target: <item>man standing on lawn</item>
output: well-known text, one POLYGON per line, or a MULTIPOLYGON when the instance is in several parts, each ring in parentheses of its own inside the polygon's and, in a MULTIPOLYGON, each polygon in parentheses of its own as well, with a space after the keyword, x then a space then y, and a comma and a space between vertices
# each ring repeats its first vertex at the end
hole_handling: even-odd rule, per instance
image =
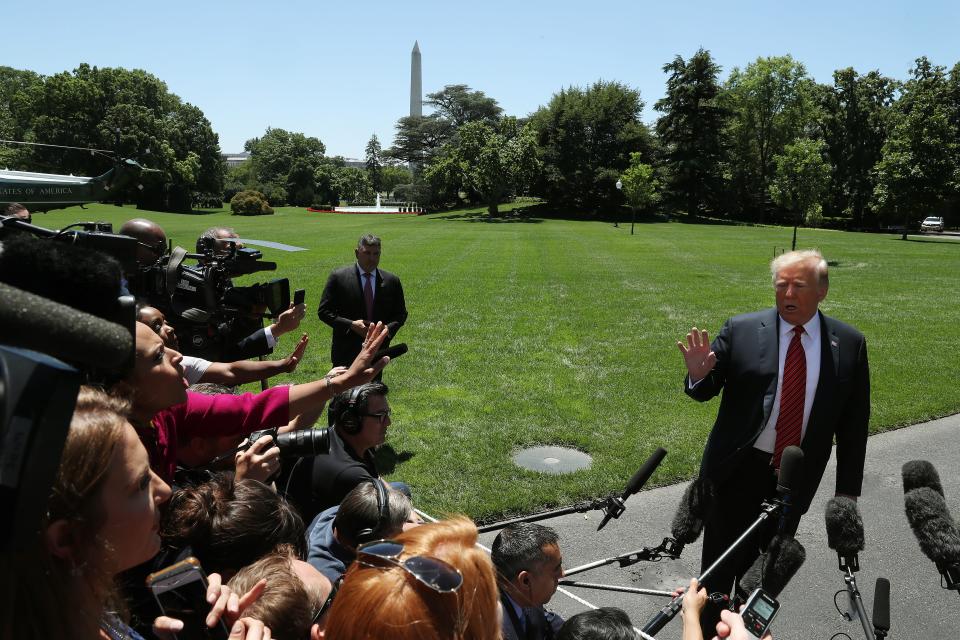
MULTIPOLYGON (((806 512, 822 478, 835 437, 837 445, 836 494, 856 498, 861 490, 870 410, 868 361, 865 338, 856 328, 819 313, 819 303, 828 295, 828 265, 818 251, 793 251, 775 258, 771 264, 777 308, 736 316, 725 323, 711 346, 706 332, 693 328, 684 344, 678 341, 688 372, 684 385, 687 395, 704 402, 723 392, 718 414, 704 451, 700 474, 714 486, 715 500, 705 522, 702 570, 711 565, 759 515, 762 501, 774 495, 781 454, 788 445, 799 445, 804 453, 803 477, 793 491, 793 506, 785 521, 786 534, 795 535, 801 514, 806 512)), ((704 582, 709 592, 729 592, 735 577, 741 576, 759 554, 755 539, 747 544, 704 582)), ((704 628, 712 628, 711 621, 704 617, 704 628)))
POLYGON ((355 253, 357 263, 334 270, 330 275, 323 291, 318 310, 319 319, 332 328, 331 360, 334 366, 349 366, 360 352, 368 324, 381 321, 388 327, 389 336, 382 346, 387 347, 407 319, 407 312, 402 288, 399 278, 393 274, 378 268, 381 254, 381 239, 369 233, 360 237, 355 253))

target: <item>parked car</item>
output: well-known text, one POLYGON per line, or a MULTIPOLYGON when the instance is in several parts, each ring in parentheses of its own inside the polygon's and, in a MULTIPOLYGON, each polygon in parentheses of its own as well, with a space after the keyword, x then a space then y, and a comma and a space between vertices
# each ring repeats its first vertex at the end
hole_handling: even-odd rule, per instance
POLYGON ((943 217, 932 217, 932 216, 924 219, 921 225, 921 232, 926 232, 930 231, 943 232, 944 228, 943 217))

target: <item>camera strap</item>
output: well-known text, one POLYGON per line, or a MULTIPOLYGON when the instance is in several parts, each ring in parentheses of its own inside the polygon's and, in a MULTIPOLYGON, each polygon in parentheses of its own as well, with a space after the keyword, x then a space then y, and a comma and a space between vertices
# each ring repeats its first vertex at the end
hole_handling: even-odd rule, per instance
POLYGON ((177 246, 171 252, 165 269, 166 291, 170 292, 171 303, 179 278, 180 268, 187 254, 186 250, 182 247, 177 246))

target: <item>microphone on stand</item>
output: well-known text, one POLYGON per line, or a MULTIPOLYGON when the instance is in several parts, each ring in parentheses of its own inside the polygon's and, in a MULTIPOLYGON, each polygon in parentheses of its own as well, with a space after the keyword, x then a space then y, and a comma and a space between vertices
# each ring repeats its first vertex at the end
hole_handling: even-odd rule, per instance
POLYGON ((907 518, 923 553, 935 563, 944 581, 944 588, 960 591, 960 535, 942 496, 935 489, 928 487, 919 487, 908 492, 905 496, 905 509, 907 518))
POLYGON ((611 497, 603 508, 604 516, 598 527, 597 531, 603 529, 611 518, 619 518, 625 510, 624 501, 633 494, 637 493, 648 480, 667 454, 665 448, 659 447, 631 478, 624 491, 620 497, 611 497))
POLYGON ((706 477, 698 477, 688 485, 679 504, 671 525, 671 532, 674 544, 672 550, 678 557, 682 552, 684 546, 695 542, 699 537, 703 529, 708 510, 712 507, 715 496, 712 483, 706 477))
POLYGON ((847 497, 837 496, 828 501, 825 513, 825 521, 829 548, 835 550, 838 555, 840 571, 845 571, 849 568, 853 572, 859 571, 858 553, 864 549, 864 533, 862 520, 855 501, 847 497))
POLYGON ((890 612, 889 600, 890 592, 890 584, 888 579, 881 577, 876 580, 874 596, 873 617, 874 632, 877 639, 882 640, 886 637, 890 627, 890 620, 889 616, 890 612))
POLYGON ((902 470, 903 486, 905 494, 917 488, 923 487, 927 487, 932 489, 942 496, 944 496, 942 484, 938 473, 935 468, 930 462, 923 460, 916 460, 907 462, 903 465, 902 470))
POLYGON ((761 587, 774 597, 778 596, 797 572, 804 562, 806 556, 804 546, 792 536, 777 535, 770 542, 767 548, 754 562, 739 581, 738 588, 738 598, 745 602, 751 593, 761 587))

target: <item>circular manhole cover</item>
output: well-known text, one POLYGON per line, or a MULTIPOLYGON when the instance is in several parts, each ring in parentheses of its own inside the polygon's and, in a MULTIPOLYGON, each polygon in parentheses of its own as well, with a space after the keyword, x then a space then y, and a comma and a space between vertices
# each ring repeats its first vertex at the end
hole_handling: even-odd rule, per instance
POLYGON ((592 457, 576 449, 556 446, 539 446, 521 450, 513 455, 513 462, 522 468, 534 471, 558 474, 567 473, 591 467, 592 457))

